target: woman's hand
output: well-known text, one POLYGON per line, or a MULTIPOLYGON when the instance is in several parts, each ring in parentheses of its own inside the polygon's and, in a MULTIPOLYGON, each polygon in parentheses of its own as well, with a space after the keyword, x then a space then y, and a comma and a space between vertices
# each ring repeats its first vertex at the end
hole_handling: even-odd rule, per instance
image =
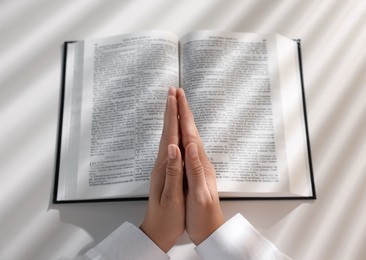
POLYGON ((215 171, 205 152, 203 144, 195 124, 193 116, 184 93, 183 89, 178 89, 177 94, 180 123, 180 127, 182 138, 182 144, 185 150, 185 168, 188 184, 188 188, 186 198, 186 230, 191 239, 194 244, 198 245, 224 223, 223 215, 221 210, 219 198, 216 185, 216 176, 215 171))
POLYGON ((183 191, 183 163, 179 145, 178 106, 177 108, 176 88, 170 88, 169 91, 164 119, 164 125, 157 160, 151 175, 150 193, 147 212, 144 220, 140 228, 156 244, 166 253, 170 249, 185 230, 185 203, 183 191))

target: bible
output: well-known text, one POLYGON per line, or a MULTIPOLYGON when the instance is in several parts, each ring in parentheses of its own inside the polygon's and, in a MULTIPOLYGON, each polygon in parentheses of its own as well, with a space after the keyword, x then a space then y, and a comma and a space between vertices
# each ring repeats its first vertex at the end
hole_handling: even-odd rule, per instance
POLYGON ((184 89, 207 153, 216 170, 218 191, 221 199, 316 199, 310 149, 301 62, 300 41, 273 34, 204 31, 191 32, 180 39, 172 33, 161 31, 147 31, 130 34, 65 43, 58 146, 53 202, 58 203, 94 201, 144 199, 148 198, 150 175, 157 155, 162 129, 167 91, 170 86, 178 86, 184 89))

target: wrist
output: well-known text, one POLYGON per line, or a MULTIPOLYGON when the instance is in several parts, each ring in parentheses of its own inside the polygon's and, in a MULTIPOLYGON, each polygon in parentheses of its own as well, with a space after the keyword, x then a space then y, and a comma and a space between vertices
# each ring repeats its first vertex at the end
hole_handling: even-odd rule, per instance
POLYGON ((224 218, 221 216, 208 226, 206 226, 205 230, 197 230, 197 232, 193 231, 194 232, 189 232, 190 234, 189 233, 190 238, 195 245, 197 246, 207 239, 209 237, 218 229, 225 223, 224 218))
POLYGON ((156 232, 152 232, 150 229, 145 227, 143 223, 139 228, 151 241, 157 245, 160 249, 166 253, 172 248, 175 242, 175 239, 173 242, 172 239, 168 239, 162 235, 156 232))

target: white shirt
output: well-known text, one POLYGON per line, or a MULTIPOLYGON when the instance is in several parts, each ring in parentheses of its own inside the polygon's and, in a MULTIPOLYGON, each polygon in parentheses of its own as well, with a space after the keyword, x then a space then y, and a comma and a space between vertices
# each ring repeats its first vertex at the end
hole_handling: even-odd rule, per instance
MULTIPOLYGON (((237 214, 225 223, 200 244, 195 249, 202 259, 213 260, 229 259, 227 260, 246 259, 250 260, 258 259, 265 260, 276 259, 287 260, 291 258, 282 253, 268 240, 261 235, 241 214, 237 214)), ((105 239, 96 246, 88 251, 85 255, 79 256, 74 260, 105 260, 128 259, 135 260, 144 259, 159 260, 170 259, 170 257, 163 251, 147 236, 140 229, 128 222, 125 222, 105 239)))

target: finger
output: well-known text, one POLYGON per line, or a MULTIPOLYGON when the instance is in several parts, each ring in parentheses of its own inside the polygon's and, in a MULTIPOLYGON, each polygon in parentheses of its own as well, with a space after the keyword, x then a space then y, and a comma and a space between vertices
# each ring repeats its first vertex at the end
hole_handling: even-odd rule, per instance
POLYGON ((187 100, 183 89, 178 89, 177 92, 178 107, 180 120, 180 127, 182 138, 182 143, 185 148, 188 144, 193 142, 197 144, 201 144, 202 143, 195 123, 193 115, 191 111, 187 100))
POLYGON ((188 184, 188 192, 197 196, 203 196, 205 197, 210 194, 209 190, 208 190, 204 168, 200 160, 196 143, 191 143, 186 146, 185 162, 186 172, 188 184))
POLYGON ((176 95, 176 88, 172 87, 170 87, 168 92, 168 96, 166 112, 165 113, 164 120, 163 133, 164 141, 167 141, 166 147, 170 144, 180 145, 179 144, 179 137, 178 116, 178 109, 176 95))
POLYGON ((164 188, 161 197, 161 201, 165 200, 169 200, 174 202, 178 199, 183 198, 183 168, 182 159, 179 147, 173 143, 168 146, 168 160, 166 168, 166 172, 164 188))
POLYGON ((151 176, 150 187, 150 198, 156 201, 160 200, 161 195, 164 187, 165 179, 165 174, 168 155, 168 151, 167 150, 170 143, 179 145, 178 120, 178 112, 176 96, 176 89, 173 87, 169 87, 168 94, 164 116, 164 123, 159 148, 157 159, 151 176))
POLYGON ((166 108, 164 116, 164 122, 162 134, 160 142, 159 157, 163 158, 167 158, 167 148, 169 144, 179 145, 179 138, 178 115, 178 111, 176 95, 176 90, 174 87, 170 87, 168 93, 166 108))
POLYGON ((178 108, 179 120, 182 144, 184 148, 191 143, 196 143, 198 150, 199 156, 202 163, 205 168, 209 168, 212 167, 211 163, 207 156, 200 136, 194 120, 194 117, 191 111, 183 89, 177 89, 178 108))

